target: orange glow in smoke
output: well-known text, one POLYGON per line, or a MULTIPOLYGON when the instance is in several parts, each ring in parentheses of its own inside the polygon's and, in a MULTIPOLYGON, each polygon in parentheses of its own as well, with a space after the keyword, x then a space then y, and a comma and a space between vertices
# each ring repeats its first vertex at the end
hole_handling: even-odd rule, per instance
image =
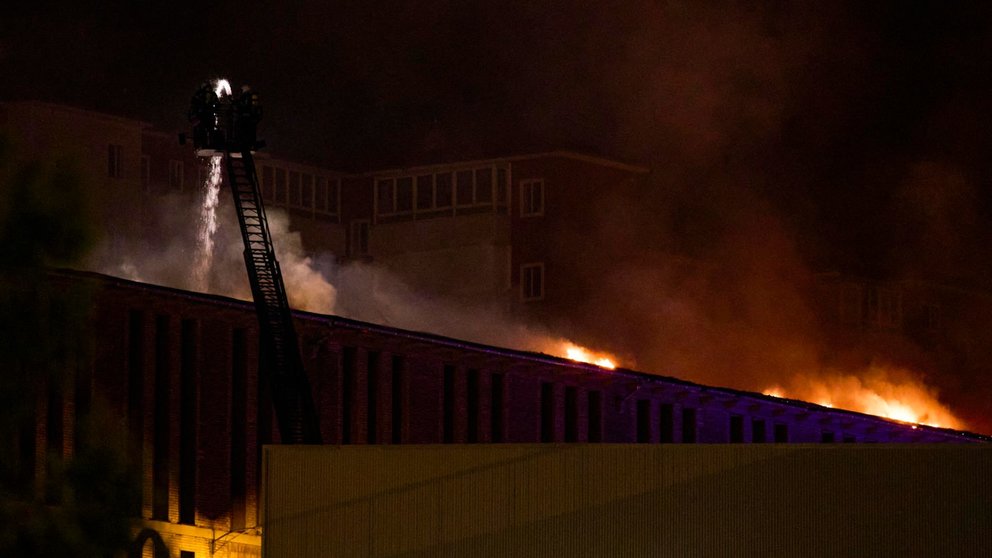
POLYGON ((788 389, 778 386, 769 387, 762 393, 776 397, 787 397, 814 402, 825 407, 845 409, 888 418, 904 422, 957 429, 964 429, 964 424, 944 405, 940 403, 934 391, 915 376, 902 370, 873 366, 858 376, 848 374, 826 375, 819 377, 799 376, 788 384, 788 389))
POLYGON ((617 360, 614 356, 603 353, 594 352, 588 349, 567 341, 562 343, 560 355, 575 361, 592 364, 609 369, 615 369, 617 360))

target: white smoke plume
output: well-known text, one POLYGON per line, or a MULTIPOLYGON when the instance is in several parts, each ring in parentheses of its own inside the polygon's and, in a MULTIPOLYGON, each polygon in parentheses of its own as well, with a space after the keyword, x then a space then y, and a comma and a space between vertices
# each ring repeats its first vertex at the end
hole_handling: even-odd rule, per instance
MULTIPOLYGON (((282 209, 267 209, 269 227, 291 307, 323 314, 331 314, 393 327, 431 333, 484 344, 569 357, 569 350, 579 349, 591 357, 576 360, 593 361, 612 356, 595 353, 541 327, 528 325, 511 316, 504 304, 494 300, 452 300, 416 291, 382 266, 363 263, 339 264, 332 254, 311 255, 305 252, 300 234, 289 229, 289 217, 282 209)), ((121 239, 104 244, 91 258, 89 269, 110 275, 147 283, 250 300, 251 296, 243 255, 243 245, 234 209, 222 194, 214 212, 207 209, 215 199, 209 181, 198 199, 200 208, 192 207, 189 200, 177 195, 161 198, 154 232, 146 232, 141 239, 121 239), (191 226, 199 210, 209 224, 208 214, 215 218, 214 225, 191 226)), ((630 366, 632 359, 625 359, 624 364, 630 366)))

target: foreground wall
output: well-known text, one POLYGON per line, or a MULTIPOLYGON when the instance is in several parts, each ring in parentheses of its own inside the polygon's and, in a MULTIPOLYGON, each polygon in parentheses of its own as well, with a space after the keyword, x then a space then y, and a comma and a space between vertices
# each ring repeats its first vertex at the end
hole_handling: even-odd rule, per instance
POLYGON ((984 445, 930 445, 654 446, 584 445, 526 445, 331 447, 266 446, 263 454, 263 553, 267 558, 334 556, 690 556, 746 555, 761 556, 983 556, 992 537, 992 448, 984 445))

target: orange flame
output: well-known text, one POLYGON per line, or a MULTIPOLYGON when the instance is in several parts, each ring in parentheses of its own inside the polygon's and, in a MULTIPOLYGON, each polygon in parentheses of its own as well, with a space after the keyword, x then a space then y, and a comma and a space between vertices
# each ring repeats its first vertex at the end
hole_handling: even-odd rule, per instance
POLYGON ((592 364, 609 369, 615 369, 617 360, 615 356, 600 352, 595 352, 584 347, 575 344, 569 341, 563 341, 558 351, 555 352, 559 355, 575 361, 592 364))
POLYGON ((877 366, 870 367, 859 375, 829 373, 818 377, 799 375, 791 382, 787 390, 779 386, 774 386, 765 390, 763 394, 778 397, 789 397, 813 402, 826 407, 845 409, 888 418, 903 422, 958 429, 964 428, 964 423, 938 400, 936 392, 915 375, 900 369, 877 366))

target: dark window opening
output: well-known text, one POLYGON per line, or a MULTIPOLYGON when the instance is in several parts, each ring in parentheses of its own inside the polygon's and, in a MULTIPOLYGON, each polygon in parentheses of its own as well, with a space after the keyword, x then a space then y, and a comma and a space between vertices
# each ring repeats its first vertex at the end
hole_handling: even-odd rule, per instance
POLYGON ((197 329, 196 322, 192 320, 183 320, 181 325, 180 400, 180 441, 179 486, 179 523, 191 525, 195 523, 195 510, 197 442, 197 398, 196 341, 197 329))
POLYGON ((473 171, 460 171, 456 173, 456 193, 457 191, 456 204, 460 206, 470 205, 474 203, 473 171))
POLYGON ((591 443, 597 443, 602 441, 602 394, 598 391, 592 391, 588 393, 587 441, 591 443))
POLYGON ((776 423, 774 426, 774 439, 775 443, 788 443, 788 425, 781 423, 776 423))
POLYGON ((672 443, 674 440, 674 409, 672 404, 666 404, 668 403, 660 405, 659 428, 659 443, 672 443))
POLYGON ((455 395, 455 368, 451 365, 445 365, 443 371, 443 435, 442 437, 443 443, 454 443, 454 438, 455 395))
POLYGON ((830 431, 821 431, 821 443, 835 443, 835 437, 834 432, 830 431))
POLYGON ((466 389, 467 391, 467 443, 477 443, 479 438, 478 434, 479 394, 479 371, 471 368, 467 373, 466 389))
POLYGON ((438 173, 435 178, 435 208, 447 208, 451 206, 453 201, 452 173, 438 173))
POLYGON ((554 441, 554 429, 555 425, 554 406, 554 384, 547 382, 542 382, 541 387, 541 435, 540 440, 544 443, 549 443, 554 441))
POLYGON ((491 421, 491 442, 498 443, 503 441, 503 423, 504 401, 504 392, 503 375, 494 373, 491 377, 491 411, 490 415, 491 421))
POLYGON ((762 443, 766 442, 766 428, 764 420, 756 419, 752 421, 752 443, 762 443))
POLYGON ((432 183, 433 179, 432 175, 421 175, 416 178, 416 209, 419 211, 430 210, 433 206, 433 187, 432 183))
POLYGON ((730 430, 729 441, 732 443, 743 443, 743 417, 739 415, 730 415, 730 430))
POLYGON ((246 528, 246 490, 247 439, 247 350, 246 331, 241 328, 235 328, 232 333, 231 356, 231 423, 232 427, 230 465, 231 530, 240 530, 246 528))
POLYGON ((413 208, 413 181, 412 177, 403 177, 396 180, 396 212, 410 212, 413 208))
POLYGON ((367 444, 377 444, 377 438, 378 390, 379 362, 380 356, 379 352, 369 350, 367 362, 367 444))
POLYGON ((578 441, 578 431, 577 422, 578 418, 577 389, 573 386, 567 386, 565 389, 565 442, 573 443, 578 441))
POLYGON ((157 315, 155 323, 155 350, 154 401, 153 465, 152 519, 168 521, 169 495, 169 453, 170 431, 169 427, 170 361, 169 316, 157 315))
POLYGON ((391 390, 391 402, 392 406, 391 417, 391 431, 392 443, 397 444, 402 443, 403 407, 403 358, 400 356, 393 356, 391 360, 392 367, 391 390))
POLYGON ((650 420, 651 400, 638 400, 636 408, 636 427, 637 425, 636 439, 637 443, 648 443, 650 440, 650 420))
POLYGON ((683 408, 682 413, 682 443, 696 443, 696 438, 697 425, 696 423, 697 417, 696 410, 692 408, 683 408))
POLYGON ((475 183, 476 203, 491 203, 493 198, 492 168, 485 168, 475 170, 475 183))
POLYGON ((521 293, 522 299, 526 301, 535 300, 540 300, 544 298, 544 266, 540 263, 535 264, 526 264, 521 266, 521 293))
POLYGON ((843 439, 843 443, 856 443, 857 441, 856 437, 852 436, 844 436, 843 439))
MULTIPOLYGON (((129 475, 136 480, 141 478, 143 463, 143 432, 144 346, 144 313, 133 309, 129 312, 128 339, 128 416, 129 450, 129 475)), ((128 510, 132 516, 140 517, 142 510, 142 504, 140 491, 135 491, 128 510)))
POLYGON ((352 441, 351 435, 352 423, 352 406, 353 398, 355 369, 356 349, 352 347, 343 348, 341 405, 342 411, 342 444, 350 444, 352 441))

